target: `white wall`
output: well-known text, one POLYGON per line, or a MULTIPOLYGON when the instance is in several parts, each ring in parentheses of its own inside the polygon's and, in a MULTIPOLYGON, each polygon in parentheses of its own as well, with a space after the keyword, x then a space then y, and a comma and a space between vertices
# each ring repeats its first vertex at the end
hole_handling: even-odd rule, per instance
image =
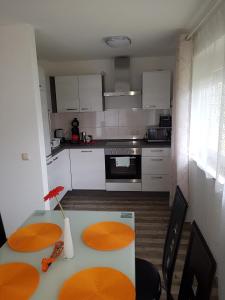
POLYGON ((34 33, 33 29, 28 25, 22 25, 4 26, 0 26, 0 103, 1 107, 0 112, 0 182, 1 188, 0 209, 7 235, 13 231, 36 209, 44 209, 43 194, 47 192, 47 172, 46 168, 41 109, 37 64, 36 49, 34 33), (29 153, 30 160, 24 162, 21 158, 21 153, 29 153))
MULTIPOLYGON (((197 165, 194 161, 191 161, 189 167, 189 192, 190 190, 189 199, 189 215, 196 221, 206 240, 217 262, 217 274, 218 272, 218 268, 223 262, 221 261, 220 250, 221 243, 220 239, 221 211, 222 203, 220 194, 215 193, 215 180, 213 179, 206 178, 205 174, 197 165)), ((221 278, 219 278, 220 292, 223 285, 224 287, 224 282, 220 282, 221 278)), ((219 299, 224 299, 225 295, 219 299)))

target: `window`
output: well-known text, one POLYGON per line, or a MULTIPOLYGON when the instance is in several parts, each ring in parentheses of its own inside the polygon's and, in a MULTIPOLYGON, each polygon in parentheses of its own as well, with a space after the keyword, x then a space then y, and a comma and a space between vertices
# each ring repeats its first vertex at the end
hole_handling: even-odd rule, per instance
POLYGON ((225 57, 225 4, 223 8, 216 12, 197 34, 194 41, 193 73, 192 84, 191 119, 190 128, 190 157, 196 161, 199 167, 203 169, 208 176, 219 179, 220 183, 224 183, 225 175, 225 104, 224 89, 225 69, 224 65, 225 57))

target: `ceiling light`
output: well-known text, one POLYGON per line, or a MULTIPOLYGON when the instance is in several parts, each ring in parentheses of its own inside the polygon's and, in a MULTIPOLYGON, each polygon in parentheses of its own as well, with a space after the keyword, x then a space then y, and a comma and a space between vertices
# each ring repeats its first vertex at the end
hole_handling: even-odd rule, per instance
POLYGON ((121 48, 130 47, 131 45, 131 39, 129 37, 125 36, 110 36, 112 37, 107 37, 103 39, 104 41, 109 47, 114 48, 121 48))

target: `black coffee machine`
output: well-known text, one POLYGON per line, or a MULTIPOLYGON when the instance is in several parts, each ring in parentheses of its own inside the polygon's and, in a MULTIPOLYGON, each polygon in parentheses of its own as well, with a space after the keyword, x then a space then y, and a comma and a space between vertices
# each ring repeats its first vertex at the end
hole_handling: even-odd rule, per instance
POLYGON ((77 118, 74 118, 71 124, 72 126, 72 130, 71 128, 72 133, 71 142, 75 144, 78 144, 80 141, 79 126, 79 122, 77 118))

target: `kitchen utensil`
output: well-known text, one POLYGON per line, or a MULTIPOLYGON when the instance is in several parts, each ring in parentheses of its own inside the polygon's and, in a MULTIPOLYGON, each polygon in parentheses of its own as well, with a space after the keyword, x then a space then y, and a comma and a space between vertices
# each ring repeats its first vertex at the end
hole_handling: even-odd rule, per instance
POLYGON ((82 133, 81 131, 81 139, 85 144, 87 140, 86 137, 87 139, 86 133, 84 130, 82 133))
POLYGON ((88 135, 86 138, 86 143, 91 143, 93 139, 92 135, 88 135))

